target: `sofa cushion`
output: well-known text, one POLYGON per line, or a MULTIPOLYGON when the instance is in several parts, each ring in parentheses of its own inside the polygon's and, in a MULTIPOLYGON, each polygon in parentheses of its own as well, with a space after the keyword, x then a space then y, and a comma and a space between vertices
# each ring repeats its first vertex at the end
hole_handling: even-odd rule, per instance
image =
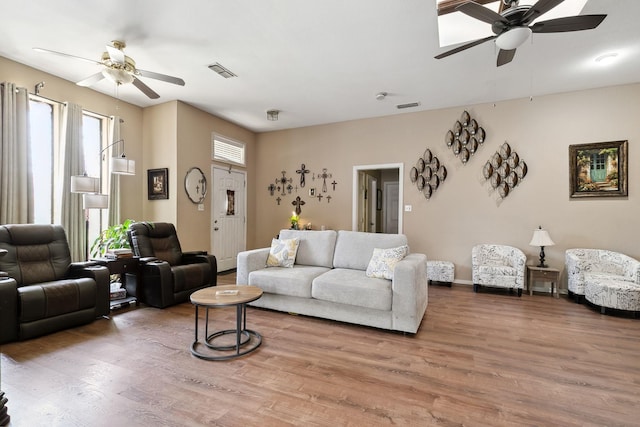
POLYGON ((76 279, 67 279, 25 286, 18 288, 19 319, 21 323, 39 320, 57 316, 72 312, 95 307, 97 296, 97 288, 94 280, 87 278, 80 278, 76 279))
POLYGON ((311 294, 313 298, 326 301, 381 310, 390 311, 392 307, 392 282, 388 280, 375 278, 370 278, 366 277, 365 271, 357 270, 336 268, 314 279, 312 285, 311 294))
POLYGON ((337 233, 335 230, 326 230, 322 231, 308 230, 298 230, 282 229, 279 236, 282 239, 296 238, 300 241, 295 263, 302 265, 317 266, 333 268, 333 256, 335 248, 337 233))
POLYGON ((293 267, 298 249, 299 241, 296 237, 291 239, 272 239, 272 243, 266 264, 267 267, 284 267, 291 268, 293 267))
POLYGON ((478 268, 479 274, 487 276, 517 276, 517 269, 509 266, 503 265, 480 265, 478 268))
POLYGON ((390 234, 359 232, 340 230, 338 232, 333 261, 334 267, 339 268, 353 269, 365 271, 373 254, 374 247, 383 249, 396 247, 408 244, 406 236, 401 234, 390 234))
POLYGON ((393 271, 397 263, 405 257, 408 251, 408 245, 404 245, 394 248, 382 249, 378 248, 374 248, 373 254, 366 270, 366 276, 372 278, 393 279, 393 271))
POLYGON ((293 268, 274 267, 253 271, 248 275, 248 284, 260 287, 266 293, 308 298, 311 298, 311 284, 314 278, 330 270, 326 267, 304 266, 294 265, 293 268))

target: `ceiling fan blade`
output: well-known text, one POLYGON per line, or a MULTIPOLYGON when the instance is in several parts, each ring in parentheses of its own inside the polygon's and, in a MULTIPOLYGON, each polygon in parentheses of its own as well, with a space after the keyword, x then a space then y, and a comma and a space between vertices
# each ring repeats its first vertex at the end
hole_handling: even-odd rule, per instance
POLYGON ((150 98, 152 99, 156 99, 160 97, 159 94, 158 94, 140 80, 134 76, 133 83, 132 81, 133 85, 150 98))
POLYGON ((107 45, 106 48, 110 58, 112 62, 120 64, 124 64, 125 62, 125 56, 124 52, 112 46, 107 45))
POLYGON ((494 35, 479 39, 474 41, 463 45, 435 56, 435 59, 440 59, 454 54, 465 50, 483 43, 490 40, 494 39, 498 36, 494 35))
POLYGON ((533 33, 547 33, 566 32, 586 30, 596 28, 608 15, 581 15, 569 17, 558 18, 536 23, 530 27, 533 33))
POLYGON ((464 13, 474 18, 489 24, 493 24, 496 22, 501 22, 506 25, 510 24, 508 20, 499 14, 488 8, 478 4, 472 1, 462 4, 456 8, 456 10, 464 13))
POLYGON ((521 21, 521 25, 527 25, 541 15, 545 13, 554 8, 565 0, 539 0, 522 16, 521 21))
POLYGON ((38 52, 54 54, 60 56, 71 58, 88 62, 94 64, 100 65, 101 63, 98 61, 93 60, 64 53, 51 50, 37 47, 35 47, 32 49, 38 52))
POLYGON ((87 87, 91 86, 100 81, 104 78, 104 76, 101 71, 87 78, 76 83, 79 86, 87 87))
POLYGON ((137 73, 144 77, 152 78, 155 79, 182 86, 186 85, 183 79, 154 72, 138 69, 137 68, 137 73))
POLYGON ((497 59, 497 65, 498 67, 506 64, 512 61, 515 55, 516 51, 516 49, 508 50, 501 49, 499 52, 497 59))

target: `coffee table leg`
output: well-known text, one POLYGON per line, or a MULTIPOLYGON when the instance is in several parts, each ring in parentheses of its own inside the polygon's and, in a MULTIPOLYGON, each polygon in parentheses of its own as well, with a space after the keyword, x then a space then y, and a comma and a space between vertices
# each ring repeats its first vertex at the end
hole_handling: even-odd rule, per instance
POLYGON ((195 305, 195 325, 194 329, 195 331, 195 335, 194 342, 197 342, 198 340, 198 305, 195 305))

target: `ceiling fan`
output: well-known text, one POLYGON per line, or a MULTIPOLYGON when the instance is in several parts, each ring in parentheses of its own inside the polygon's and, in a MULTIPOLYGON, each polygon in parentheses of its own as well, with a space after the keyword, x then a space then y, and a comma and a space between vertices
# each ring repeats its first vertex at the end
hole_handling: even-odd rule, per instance
POLYGON ((137 77, 142 76, 182 86, 186 85, 183 79, 136 68, 135 60, 124 54, 123 50, 126 46, 125 42, 114 40, 111 45, 106 45, 106 51, 102 53, 101 60, 97 61, 51 50, 42 48, 33 48, 37 51, 81 60, 103 66, 103 70, 76 83, 78 85, 88 87, 106 78, 119 85, 132 83, 138 89, 150 98, 155 99, 159 98, 159 95, 137 77))
POLYGON ((460 5, 455 9, 483 22, 491 24, 494 35, 470 42, 436 56, 435 59, 440 59, 495 39, 495 43, 500 49, 497 60, 497 66, 501 66, 512 61, 516 53, 516 49, 526 41, 532 33, 547 33, 568 32, 592 29, 597 27, 607 16, 603 14, 593 15, 581 15, 551 19, 530 25, 534 20, 563 2, 565 0, 538 0, 535 4, 519 6, 519 0, 502 0, 507 8, 499 13, 472 1, 460 5))

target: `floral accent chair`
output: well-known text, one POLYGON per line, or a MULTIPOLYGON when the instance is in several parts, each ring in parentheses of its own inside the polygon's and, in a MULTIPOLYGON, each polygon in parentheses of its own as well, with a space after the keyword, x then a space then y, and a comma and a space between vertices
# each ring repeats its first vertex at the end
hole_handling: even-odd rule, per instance
POLYGON ((634 289, 636 284, 640 288, 640 261, 618 252, 600 249, 587 249, 578 248, 566 250, 565 255, 565 262, 568 278, 568 287, 569 295, 573 297, 578 304, 586 294, 587 282, 591 282, 594 289, 602 284, 615 282, 620 285, 626 283, 634 289))
POLYGON ((521 296, 524 288, 525 273, 526 267, 526 255, 519 249, 511 246, 490 244, 481 244, 472 247, 472 277, 474 292, 478 292, 480 286, 507 288, 511 290, 517 289, 518 296, 521 296))

